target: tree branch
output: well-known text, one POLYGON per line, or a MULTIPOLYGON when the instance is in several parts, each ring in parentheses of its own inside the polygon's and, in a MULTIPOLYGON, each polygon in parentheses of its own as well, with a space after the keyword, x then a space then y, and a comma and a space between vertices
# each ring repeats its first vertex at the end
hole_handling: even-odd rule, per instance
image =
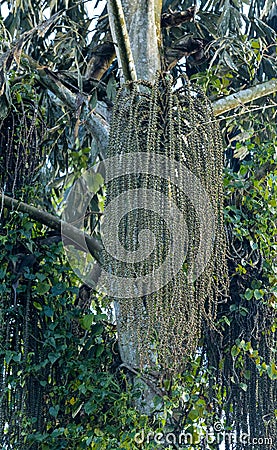
MULTIPOLYGON (((239 106, 244 107, 244 105, 250 102, 277 92, 277 79, 272 79, 268 81, 243 90, 217 100, 212 103, 215 117, 221 115, 239 106)), ((63 85, 59 78, 51 70, 46 67, 39 66, 33 59, 24 55, 22 58, 23 63, 27 64, 33 68, 38 74, 43 84, 51 91, 66 105, 73 110, 77 109, 80 98, 76 95, 74 95, 70 89, 63 85)), ((85 122, 85 125, 94 136, 98 146, 104 155, 108 144, 108 140, 109 126, 103 117, 93 111, 89 111, 87 98, 84 94, 82 101, 86 104, 87 112, 87 118, 85 122)))
POLYGON ((102 246, 100 242, 96 239, 90 236, 72 225, 67 223, 56 217, 50 214, 35 207, 19 201, 6 195, 3 195, 2 200, 5 206, 10 209, 16 209, 20 211, 29 215, 29 217, 47 226, 52 229, 56 230, 60 233, 62 228, 63 237, 68 241, 74 245, 85 251, 89 250, 90 252, 97 261, 99 261, 100 257, 99 253, 101 252, 102 246), (87 248, 84 247, 84 239, 87 246, 87 248))
POLYGON ((243 107, 247 103, 271 94, 277 92, 277 79, 273 79, 271 80, 254 86, 238 92, 213 102, 214 115, 218 116, 228 111, 240 106, 243 107))
MULTIPOLYGON (((80 95, 83 96, 81 100, 85 105, 87 112, 87 118, 84 124, 94 136, 96 140, 99 149, 105 154, 105 150, 108 145, 108 140, 109 126, 103 117, 93 111, 89 111, 87 96, 83 94, 75 95, 69 88, 65 86, 55 73, 46 67, 40 66, 33 59, 25 55, 20 59, 33 68, 38 74, 43 84, 50 90, 66 105, 72 110, 76 110, 80 101, 80 95)), ((273 79, 222 98, 212 103, 215 116, 218 116, 240 106, 244 106, 245 104, 273 93, 277 92, 277 79, 273 79)), ((128 46, 130 43, 127 34, 127 40, 126 42, 124 31, 122 31, 123 40, 123 44, 128 46)), ((114 3, 118 5, 119 0, 109 0, 109 3, 114 3)), ((122 27, 122 17, 119 13, 118 18, 122 27)), ((132 59, 130 61, 128 55, 128 63, 133 64, 132 59)), ((126 28, 125 21, 123 26, 126 28)), ((131 48, 128 49, 131 53, 131 48)), ((122 51, 125 51, 123 47, 122 51)))
POLYGON ((108 13, 110 26, 113 38, 117 45, 116 51, 118 56, 118 59, 122 68, 123 74, 125 81, 135 81, 137 78, 136 71, 131 48, 129 37, 127 29, 123 10, 121 0, 107 0, 108 9, 108 13))

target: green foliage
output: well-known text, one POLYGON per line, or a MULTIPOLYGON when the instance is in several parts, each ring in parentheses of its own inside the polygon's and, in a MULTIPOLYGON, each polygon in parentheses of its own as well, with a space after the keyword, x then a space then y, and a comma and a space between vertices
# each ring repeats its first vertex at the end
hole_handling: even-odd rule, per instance
POLYGON ((277 284, 276 269, 276 258, 277 254, 276 237, 277 212, 276 207, 277 169, 276 158, 276 136, 270 122, 250 115, 236 126, 234 137, 229 146, 229 151, 235 155, 227 165, 225 179, 226 205, 225 212, 228 231, 230 254, 231 298, 227 305, 221 305, 219 325, 225 330, 223 345, 224 352, 223 365, 223 372, 227 381, 223 383, 228 397, 232 399, 233 412, 226 403, 225 411, 236 423, 243 423, 243 416, 248 413, 252 435, 259 432, 265 434, 271 429, 272 436, 276 434, 276 418, 274 414, 274 402, 270 401, 271 384, 276 378, 277 359, 275 350, 276 344, 276 288, 277 284), (270 418, 267 424, 257 420, 258 406, 262 401, 270 418), (242 405, 242 415, 236 405, 242 405), (248 134, 243 131, 248 124, 248 134), (226 331, 230 334, 227 338, 226 331))
POLYGON ((73 447, 70 442, 78 444, 78 448, 87 448, 85 442, 93 436, 95 428, 100 428, 113 417, 119 417, 119 405, 123 406, 129 396, 121 392, 120 377, 115 376, 110 370, 114 357, 115 333, 113 325, 102 323, 108 317, 100 311, 97 297, 92 298, 90 313, 75 306, 79 283, 64 258, 62 246, 54 244, 49 247, 40 244, 44 236, 34 231, 35 224, 29 222, 23 214, 14 212, 7 217, 1 236, 1 276, 2 280, 1 337, 1 359, 5 362, 2 382, 3 394, 1 401, 1 408, 6 407, 12 420, 9 424, 3 424, 4 441, 16 445, 15 435, 19 426, 22 434, 20 441, 29 448, 30 443, 44 443, 41 448, 57 449, 73 447), (27 266, 20 268, 20 250, 31 248, 37 262, 31 267, 27 266), (18 403, 12 398, 19 382, 25 394, 18 403), (31 398, 31 389, 37 389, 37 397, 31 398), (13 414, 18 414, 19 424, 12 421, 13 414), (24 417, 20 416, 20 410, 25 411, 24 417))
MULTIPOLYGON (((120 363, 116 339, 115 327, 107 321, 107 314, 101 313, 101 300, 96 294, 91 297, 91 306, 86 309, 78 308, 77 297, 79 292, 77 279, 64 258, 62 246, 40 244, 45 237, 24 214, 13 212, 6 217, 1 236, 1 286, 2 302, 0 326, 1 330, 1 358, 3 366, 1 409, 5 406, 10 422, 2 424, 2 445, 45 450, 76 449, 88 448, 95 449, 154 449, 156 445, 152 438, 141 447, 133 438, 143 430, 146 436, 163 431, 167 420, 181 403, 183 411, 179 419, 186 429, 197 437, 202 422, 204 430, 209 420, 206 408, 207 402, 202 393, 208 377, 201 368, 201 356, 191 363, 188 372, 173 385, 169 382, 163 381, 165 391, 164 404, 157 419, 138 413, 133 406, 140 393, 133 389, 129 375, 118 367, 120 363), (37 260, 32 267, 27 266, 19 273, 19 250, 31 248, 37 260), (24 394, 17 402, 14 396, 20 385, 24 394), (194 430, 195 423, 200 417, 201 421, 194 430), (17 418, 15 423, 12 418, 15 413, 17 418), (18 441, 17 434, 19 429, 21 434, 18 441), (35 390, 35 398, 30 394, 35 390)), ((157 404, 161 409, 161 400, 158 396, 157 404)))
MULTIPOLYGON (((1 447, 8 449, 56 450, 65 449, 154 449, 158 447, 153 438, 140 444, 135 442, 135 435, 186 431, 197 439, 219 422, 226 431, 242 427, 248 414, 252 434, 276 433, 276 367, 276 300, 277 296, 276 241, 276 108, 274 95, 256 102, 252 110, 242 115, 236 110, 222 118, 220 125, 226 138, 225 215, 229 244, 230 300, 219 306, 217 331, 204 326, 197 354, 187 358, 184 372, 176 379, 157 379, 156 384, 162 394, 155 397, 155 414, 142 414, 134 407, 141 402, 141 392, 132 385, 132 373, 121 366, 115 326, 111 323, 107 300, 92 291, 89 305, 80 306, 80 282, 66 261, 61 244, 45 244, 49 231, 38 222, 32 222, 27 215, 3 207, 0 195, 1 226, 0 235, 0 327, 1 389, 0 403, 1 447)), ((10 13, 1 19, 0 116, 0 182, 4 191, 50 212, 60 211, 75 179, 97 160, 99 153, 93 134, 86 125, 89 116, 99 104, 108 118, 119 81, 116 64, 108 65, 100 81, 91 76, 91 67, 99 45, 110 39, 108 21, 105 8, 93 24, 85 2, 73 1, 29 2, 31 1, 1 2, 1 14, 5 3, 10 13), (51 20, 38 28, 45 14, 51 15, 51 20), (68 92, 74 100, 72 105, 64 95, 68 92), (52 82, 45 87, 47 75, 52 82), (20 172, 14 170, 23 161, 20 172)), ((276 76, 276 35, 267 15, 259 17, 265 2, 253 1, 247 11, 241 1, 202 1, 195 21, 163 31, 165 53, 188 34, 201 41, 205 51, 188 53, 185 65, 178 65, 171 73, 186 72, 193 82, 200 84, 212 100, 276 76)), ((98 175, 91 182, 100 189, 91 202, 86 227, 91 231, 98 231, 98 213, 103 210, 102 182, 98 175)), ((185 9, 192 4, 184 1, 163 1, 164 9, 185 9)), ((183 446, 188 450, 202 450, 203 444, 183 446)), ((209 443, 204 448, 218 450, 218 444, 209 443)))
MULTIPOLYGON (((19 378, 23 387, 35 379, 43 396, 42 410, 46 420, 39 430, 36 415, 24 416, 22 437, 24 445, 42 449, 82 448, 103 449, 149 449, 156 448, 155 440, 151 438, 141 446, 135 443, 134 437, 143 431, 147 437, 157 433, 172 432, 183 429, 198 441, 219 417, 219 410, 225 407, 226 387, 221 388, 213 369, 207 365, 203 354, 189 362, 183 374, 176 381, 164 380, 161 386, 164 392, 162 408, 160 396, 156 402, 156 409, 159 413, 158 419, 148 417, 137 412, 132 405, 139 394, 133 391, 129 376, 118 369, 115 328, 107 323, 97 296, 92 298, 92 309, 82 310, 75 306, 79 283, 64 259, 61 245, 54 245, 49 248, 39 244, 44 231, 39 224, 30 222, 27 216, 15 211, 6 216, 1 238, 1 289, 5 307, 2 311, 2 327, 7 324, 7 318, 24 320, 23 300, 30 289, 32 318, 39 325, 35 349, 30 343, 27 353, 19 336, 20 352, 13 347, 14 343, 8 339, 2 349, 2 356, 9 371, 5 391, 9 395, 19 378), (31 268, 25 268, 17 287, 16 308, 10 303, 13 293, 12 285, 16 276, 16 269, 22 245, 27 253, 31 250, 36 256, 36 265, 31 268), (208 380, 214 377, 215 397, 207 389, 208 380), (79 335, 74 334, 73 322, 77 323, 79 335)), ((241 294, 242 304, 230 304, 221 326, 227 329, 237 316, 245 317, 248 313, 247 307, 250 301, 272 302, 272 281, 277 279, 272 263, 275 259, 273 234, 275 222, 272 216, 271 193, 277 187, 274 172, 265 173, 257 183, 256 168, 274 160, 275 145, 265 144, 251 149, 253 157, 248 161, 243 162, 239 171, 226 170, 226 194, 228 200, 236 193, 237 209, 230 208, 230 200, 226 207, 226 220, 233 225, 234 235, 238 241, 247 240, 253 253, 259 249, 264 253, 263 279, 250 279, 250 284, 241 294), (262 220, 257 220, 257 215, 262 209, 266 214, 258 216, 262 220), (237 225, 238 221, 246 231, 241 232, 237 225), (266 187, 268 195, 264 195, 266 187)), ((254 369, 246 369, 245 358, 252 361, 260 375, 276 380, 276 367, 273 361, 266 361, 249 340, 237 339, 229 350, 236 368, 242 373, 238 384, 242 392, 246 392, 254 369)), ((234 270, 244 279, 251 275, 252 259, 246 262, 240 260, 234 270)), ((230 382, 234 384, 238 381, 233 378, 230 382)), ((209 448, 215 449, 211 443, 209 448)))
MULTIPOLYGON (((271 9, 274 13, 274 2, 254 1, 248 6, 248 2, 238 1, 209 1, 203 0, 200 4, 194 21, 189 21, 164 31, 165 54, 170 58, 179 57, 183 49, 187 58, 185 64, 187 74, 197 80, 205 88, 205 92, 213 99, 239 90, 244 86, 248 86, 260 81, 273 78, 276 71, 276 16, 271 14, 271 9), (265 13, 261 14, 265 6, 265 13)), ((163 2, 164 10, 171 9, 185 10, 192 5, 187 1, 169 1, 163 2)), ((181 64, 175 68, 182 73, 185 67, 181 64)))

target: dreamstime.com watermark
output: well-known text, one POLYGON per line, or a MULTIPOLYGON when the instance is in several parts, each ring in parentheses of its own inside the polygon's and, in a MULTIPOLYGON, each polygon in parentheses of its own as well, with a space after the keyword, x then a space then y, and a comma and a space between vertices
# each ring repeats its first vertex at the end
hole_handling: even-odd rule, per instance
POLYGON ((156 433, 152 432, 147 433, 143 430, 135 435, 134 440, 136 444, 147 444, 154 443, 158 445, 163 445, 168 444, 182 446, 195 445, 203 443, 208 444, 227 444, 231 445, 233 444, 250 445, 273 446, 273 439, 270 437, 253 437, 248 434, 242 432, 241 436, 237 437, 236 433, 231 431, 230 432, 224 431, 221 422, 216 422, 212 430, 208 431, 204 434, 193 434, 186 431, 183 431, 177 434, 172 432, 164 433, 160 432, 156 433))

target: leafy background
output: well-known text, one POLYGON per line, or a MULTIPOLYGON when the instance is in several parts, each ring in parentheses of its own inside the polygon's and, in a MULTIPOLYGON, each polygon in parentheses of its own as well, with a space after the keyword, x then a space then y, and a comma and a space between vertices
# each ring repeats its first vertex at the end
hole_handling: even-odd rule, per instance
MULTIPOLYGON (((231 291, 229 302, 220 305, 217 325, 221 333, 220 339, 204 325, 198 354, 187 360, 187 369, 175 380, 159 380, 163 395, 163 405, 158 395, 156 401, 156 413, 150 416, 138 413, 135 406, 140 394, 132 385, 131 373, 121 365, 114 322, 109 300, 83 285, 67 263, 59 235, 14 208, 8 209, 1 205, 0 258, 1 297, 0 326, 1 379, 0 414, 1 444, 3 448, 50 449, 116 449, 157 448, 153 441, 141 445, 134 442, 135 433, 185 430, 198 437, 220 420, 225 431, 235 430, 239 423, 246 431, 245 413, 251 412, 251 435, 276 437, 276 299, 277 295, 276 240, 276 95, 270 95, 246 107, 233 110, 219 118, 225 142, 225 209, 231 291)), ((59 216, 75 179, 86 169, 101 158, 101 149, 88 124, 88 111, 109 116, 120 80, 109 29, 105 2, 45 1, 22 1, 8 3, 1 0, 0 67, 1 90, 0 105, 0 183, 4 193, 59 216), (104 54, 106 63, 105 70, 101 65, 104 54)), ((276 74, 276 8, 274 2, 252 1, 249 5, 239 1, 210 1, 202 0, 195 21, 163 30, 165 64, 170 65, 174 77, 185 71, 192 81, 200 84, 212 101, 239 90, 270 79, 276 74)), ((98 236, 104 191, 100 186, 89 207, 86 225, 89 232, 98 236)), ((164 1, 163 10, 186 10, 191 4, 186 1, 164 1)), ((217 443, 203 443, 183 448, 218 449, 217 443)))

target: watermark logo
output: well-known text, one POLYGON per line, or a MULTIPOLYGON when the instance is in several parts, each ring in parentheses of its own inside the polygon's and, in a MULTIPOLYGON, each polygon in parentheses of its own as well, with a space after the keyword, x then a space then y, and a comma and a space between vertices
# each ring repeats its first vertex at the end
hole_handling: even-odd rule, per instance
POLYGON ((157 432, 158 433, 150 432, 146 433, 144 429, 143 429, 134 436, 135 443, 139 445, 154 443, 158 445, 163 445, 168 444, 182 446, 204 444, 227 444, 229 445, 234 444, 251 445, 272 446, 274 440, 270 437, 252 437, 248 434, 242 434, 241 436, 237 436, 235 432, 229 431, 224 431, 224 427, 220 422, 216 422, 211 429, 201 433, 191 433, 184 430, 178 433, 168 432, 169 433, 157 432))
MULTIPOLYGON (((101 238, 106 253, 112 258, 123 263, 143 263, 149 256, 157 244, 155 234, 150 230, 139 230, 138 239, 139 245, 135 251, 129 251, 120 243, 118 235, 118 227, 125 215, 137 210, 151 211, 160 216, 170 233, 169 250, 166 257, 161 266, 142 276, 131 277, 127 276, 117 276, 110 270, 106 270, 90 257, 84 235, 82 241, 78 240, 78 245, 68 245, 66 224, 71 224, 80 231, 84 230, 84 220, 89 203, 96 190, 93 181, 96 173, 91 168, 76 181, 66 201, 66 207, 63 216, 62 234, 64 245, 69 262, 79 277, 89 285, 103 291, 110 296, 120 298, 138 297, 149 294, 160 289, 173 279, 180 270, 185 260, 189 242, 189 238, 185 214, 170 197, 155 189, 129 189, 124 191, 107 203, 101 225, 101 238)), ((210 258, 212 252, 215 230, 215 221, 212 207, 208 194, 197 177, 180 162, 174 161, 162 155, 140 152, 123 154, 103 160, 97 172, 103 174, 105 184, 127 175, 146 175, 157 177, 166 184, 170 180, 172 186, 177 188, 181 194, 188 198, 195 211, 196 218, 198 225, 198 245, 193 264, 193 271, 187 275, 193 280, 197 279, 203 272, 210 258)))

